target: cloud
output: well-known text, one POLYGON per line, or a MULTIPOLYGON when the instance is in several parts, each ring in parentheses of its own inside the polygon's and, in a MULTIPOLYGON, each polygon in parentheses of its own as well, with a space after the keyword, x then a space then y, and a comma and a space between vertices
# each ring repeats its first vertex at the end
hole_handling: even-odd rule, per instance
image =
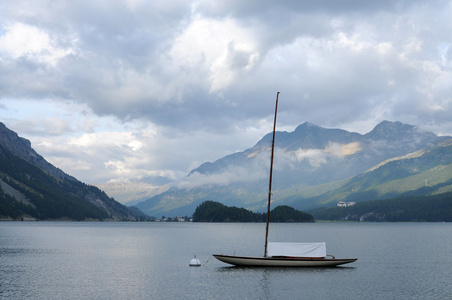
POLYGON ((24 56, 28 58, 35 59, 36 61, 55 65, 59 59, 72 53, 72 48, 64 49, 53 46, 50 36, 46 32, 36 27, 21 23, 15 23, 4 28, 6 33, 0 37, 0 48, 4 54, 14 59, 24 56))
POLYGON ((361 147, 360 143, 354 142, 348 144, 330 143, 323 149, 309 148, 300 148, 294 151, 287 151, 283 149, 276 148, 276 163, 275 164, 278 170, 291 169, 303 162, 307 162, 311 168, 316 169, 336 159, 342 159, 347 156, 352 155, 360 151, 361 147))
MULTIPOLYGON (((48 95, 55 94, 89 104, 97 115, 114 115, 121 119, 149 118, 159 125, 197 129, 201 126, 217 127, 216 119, 226 119, 217 126, 222 127, 228 120, 237 121, 242 115, 237 111, 243 109, 252 117, 262 111, 253 112, 245 99, 252 94, 251 104, 280 88, 289 100, 289 109, 297 114, 313 102, 331 107, 326 113, 331 124, 347 122, 351 116, 343 107, 352 106, 358 107, 364 116, 378 116, 382 107, 424 98, 439 76, 447 81, 448 75, 438 73, 437 62, 426 59, 421 53, 427 53, 422 39, 426 33, 420 28, 415 30, 415 16, 422 15, 418 3, 399 2, 398 6, 388 2, 372 5, 356 3, 348 6, 326 1, 314 5, 307 2, 257 3, 242 4, 233 2, 228 5, 202 1, 197 4, 178 4, 171 7, 156 3, 112 1, 108 6, 97 3, 86 12, 83 5, 75 4, 71 7, 53 4, 52 8, 68 18, 70 26, 61 26, 61 16, 38 32, 51 32, 55 45, 68 45, 68 36, 72 38, 71 49, 53 72, 42 74, 38 71, 44 60, 26 60, 27 64, 37 63, 28 77, 40 79, 40 89, 34 85, 22 90, 25 95, 35 95, 39 91, 48 95), (310 95, 304 106, 297 94, 310 95), (365 13, 368 19, 356 18, 356 12, 365 13), (214 118, 203 118, 205 110, 214 118), (278 18, 276 12, 282 15, 288 14, 286 18, 278 18), (122 19, 121 27, 117 21, 118 16, 122 19), (379 25, 380 17, 387 22, 379 25), (256 93, 256 82, 261 88, 256 93), (200 120, 194 123, 191 116, 200 120), (221 116, 226 110, 228 117, 221 116), (418 82, 422 78, 430 80, 418 82)), ((434 103, 429 105, 433 115, 444 108, 433 95, 434 103)), ((314 111, 313 122, 325 115, 324 109, 314 111)), ((424 109, 419 102, 411 115, 415 118, 415 112, 424 109)), ((432 13, 437 12, 432 5, 427 7, 432 13)), ((33 25, 20 25, 27 28, 37 28, 33 25)), ((7 35, 13 32, 6 27, 7 35)))
POLYGON ((327 162, 326 158, 326 154, 322 150, 318 149, 298 149, 295 153, 295 154, 297 161, 300 161, 307 160, 311 166, 315 167, 319 167, 327 162))
MULTIPOLYGON (((225 186, 235 183, 247 183, 260 181, 267 178, 269 170, 270 158, 270 149, 261 149, 261 151, 256 151, 246 157, 249 160, 241 165, 229 165, 225 167, 218 173, 212 173, 202 174, 198 172, 191 173, 190 176, 180 179, 175 186, 182 189, 187 189, 210 186, 225 186)), ((335 159, 341 159, 346 156, 351 155, 362 150, 359 143, 340 144, 336 143, 332 143, 323 149, 305 148, 300 148, 294 151, 289 151, 276 147, 275 150, 274 171, 293 170, 300 167, 300 163, 306 161, 311 168, 315 169, 319 168, 335 159)))
MULTIPOLYGON (((142 1, 138 0, 82 1, 19 0, 2 3, 0 27, 0 117, 21 135, 27 137, 45 157, 85 180, 90 181, 128 176, 140 177, 152 173, 181 177, 200 164, 252 146, 258 139, 271 130, 272 114, 276 92, 281 91, 278 124, 280 130, 292 130, 306 120, 318 125, 366 133, 382 120, 403 121, 443 134, 451 134, 452 84, 450 3, 442 1, 282 1, 142 1)), ((317 163, 323 162, 320 153, 300 153, 299 157, 317 157, 317 163)))
POLYGON ((178 189, 190 189, 199 187, 203 187, 215 185, 220 186, 226 186, 233 183, 239 182, 251 182, 255 181, 260 178, 251 170, 241 167, 233 167, 231 166, 222 172, 217 174, 201 174, 197 172, 193 173, 188 177, 180 180, 176 185, 178 189))

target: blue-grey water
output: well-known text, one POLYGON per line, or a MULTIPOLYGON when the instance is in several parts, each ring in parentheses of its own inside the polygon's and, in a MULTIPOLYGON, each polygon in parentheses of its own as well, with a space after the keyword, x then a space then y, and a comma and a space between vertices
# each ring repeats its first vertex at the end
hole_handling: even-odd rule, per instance
POLYGON ((358 258, 357 262, 339 267, 323 269, 311 268, 243 268, 231 267, 214 259, 211 254, 263 255, 264 224, 190 223, 101 223, 55 222, 2 222, 0 226, 0 299, 156 299, 160 298, 205 299, 452 299, 452 223, 326 223, 304 224, 276 224, 271 226, 270 241, 326 241, 327 252, 337 257, 358 258), (194 254, 202 261, 202 267, 188 267, 194 254))

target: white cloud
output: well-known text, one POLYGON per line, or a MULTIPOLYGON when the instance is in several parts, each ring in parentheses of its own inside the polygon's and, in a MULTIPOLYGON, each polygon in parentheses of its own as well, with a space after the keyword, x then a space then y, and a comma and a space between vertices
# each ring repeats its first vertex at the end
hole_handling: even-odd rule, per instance
MULTIPOLYGON (((0 119, 9 127, 32 141, 34 147, 50 161, 70 174, 88 182, 160 174, 180 178, 205 161, 213 161, 228 154, 251 147, 271 128, 275 93, 281 91, 278 124, 278 129, 291 130, 306 120, 321 126, 340 128, 365 133, 384 119, 409 123, 443 134, 452 134, 452 114, 451 21, 452 4, 446 1, 352 1, 340 4, 336 1, 164 1, 119 0, 103 1, 80 1, 19 0, 2 3, 0 29, 0 119)), ((307 159, 314 165, 323 163, 326 155, 318 151, 302 150, 287 157, 287 165, 294 159, 307 159)))
POLYGON ((24 56, 33 58, 36 57, 37 61, 52 64, 56 64, 57 60, 73 52, 72 48, 64 49, 53 46, 51 38, 48 33, 36 27, 21 23, 13 23, 15 24, 5 26, 3 30, 5 31, 4 35, 0 36, 0 52, 10 56, 14 59, 24 56))
POLYGON ((198 85, 210 92, 216 92, 227 88, 245 72, 251 71, 259 58, 259 50, 252 32, 240 26, 233 20, 228 18, 220 20, 210 19, 195 15, 187 27, 172 43, 172 47, 168 54, 168 59, 169 66, 175 72, 179 72, 182 76, 178 76, 182 83, 192 85, 198 85))
POLYGON ((299 150, 295 151, 295 155, 298 161, 308 160, 310 165, 314 167, 318 167, 326 163, 326 155, 323 150, 317 149, 297 149, 299 150))
POLYGON ((190 189, 199 187, 204 186, 204 187, 214 185, 220 186, 224 186, 228 185, 232 183, 243 182, 252 182, 257 180, 262 179, 261 173, 255 169, 248 169, 241 167, 234 167, 230 166, 220 173, 216 174, 201 174, 197 172, 193 173, 188 177, 181 179, 177 182, 176 186, 181 189, 190 189))

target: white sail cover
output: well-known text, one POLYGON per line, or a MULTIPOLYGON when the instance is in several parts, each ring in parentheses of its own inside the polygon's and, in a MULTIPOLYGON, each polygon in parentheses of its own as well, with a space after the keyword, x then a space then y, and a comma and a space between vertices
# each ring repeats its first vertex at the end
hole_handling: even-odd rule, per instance
POLYGON ((326 257, 326 242, 308 243, 290 243, 272 242, 268 243, 268 247, 267 251, 269 256, 279 256, 302 257, 326 257))

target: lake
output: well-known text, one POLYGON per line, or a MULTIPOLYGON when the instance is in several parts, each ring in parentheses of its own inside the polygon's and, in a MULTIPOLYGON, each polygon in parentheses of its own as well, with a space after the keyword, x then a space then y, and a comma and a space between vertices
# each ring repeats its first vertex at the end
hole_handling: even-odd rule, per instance
POLYGON ((165 223, 5 222, 0 222, 0 299, 155 299, 159 298, 208 299, 452 299, 452 223, 357 223, 271 224, 269 241, 306 242, 326 241, 327 253, 340 258, 359 258, 355 263, 332 268, 241 268, 229 266, 213 258, 211 254, 263 255, 264 247, 265 223, 165 223), (195 254, 201 261, 202 267, 188 267, 189 262, 195 254))

